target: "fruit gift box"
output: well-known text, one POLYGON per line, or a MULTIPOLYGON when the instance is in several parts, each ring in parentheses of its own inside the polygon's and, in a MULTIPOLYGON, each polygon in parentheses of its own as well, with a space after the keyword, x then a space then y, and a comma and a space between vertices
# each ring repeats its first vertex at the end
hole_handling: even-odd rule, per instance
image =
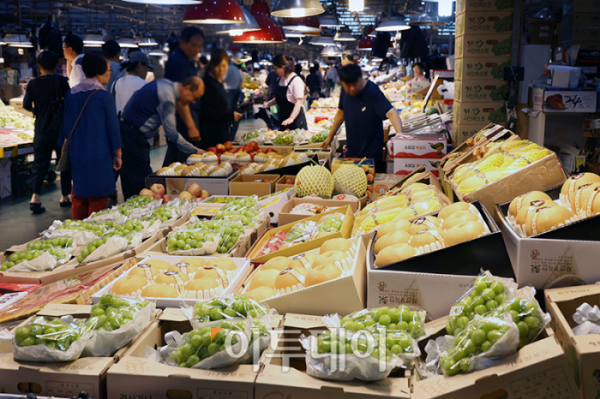
POLYGON ((480 159, 469 162, 462 161, 444 176, 445 182, 450 185, 459 200, 469 202, 479 200, 489 209, 493 209, 495 204, 510 201, 517 196, 532 190, 544 190, 562 184, 566 179, 566 175, 556 154, 549 150, 527 140, 513 140, 504 142, 490 151, 480 159))
POLYGON ((354 223, 354 215, 350 206, 347 205, 340 208, 336 209, 317 215, 303 219, 297 222, 284 225, 274 229, 269 230, 255 243, 248 256, 254 262, 265 262, 274 257, 279 256, 290 256, 320 247, 326 241, 333 238, 350 238, 352 227, 354 223), (303 234, 312 228, 311 233, 323 217, 334 213, 341 215, 341 223, 338 230, 318 237, 313 237, 310 233, 307 237, 303 234), (303 226, 298 223, 303 223, 307 225, 304 232, 301 231, 302 239, 291 241, 287 235, 303 226), (287 238, 290 245, 283 246, 286 239, 287 238))
POLYGON ((335 314, 347 314, 364 308, 366 277, 365 261, 367 237, 357 237, 349 239, 339 238, 325 238, 325 241, 311 249, 301 249, 301 245, 294 246, 282 251, 276 252, 274 257, 259 265, 240 287, 239 292, 258 301, 282 314, 291 313, 302 313, 318 315, 335 314))
POLYGON ((178 307, 182 302, 193 304, 204 299, 209 299, 222 294, 226 295, 234 292, 246 278, 251 271, 251 266, 249 260, 245 258, 232 258, 185 256, 151 255, 144 258, 138 257, 139 262, 128 271, 96 293, 92 297, 93 302, 98 302, 103 294, 113 293, 126 297, 140 297, 147 299, 156 300, 157 307, 178 307))

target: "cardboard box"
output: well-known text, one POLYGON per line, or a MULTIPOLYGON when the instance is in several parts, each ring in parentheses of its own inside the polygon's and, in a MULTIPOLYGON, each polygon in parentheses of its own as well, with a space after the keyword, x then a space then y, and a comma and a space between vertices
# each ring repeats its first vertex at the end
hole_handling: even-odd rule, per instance
POLYGON ((555 20, 547 19, 528 18, 527 22, 527 26, 529 31, 529 44, 548 44, 550 45, 554 43, 556 26, 555 20))
MULTIPOLYGON (((293 187, 284 191, 278 191, 274 194, 259 198, 259 212, 262 214, 268 215, 270 219, 270 223, 275 224, 279 224, 279 214, 280 210, 295 193, 295 189, 293 187)), ((255 236, 253 233, 251 244, 253 244, 256 240, 269 225, 263 227, 262 223, 255 236)))
POLYGON ((320 322, 320 318, 309 315, 287 314, 284 323, 283 338, 279 334, 277 340, 273 342, 270 351, 264 356, 265 360, 257 377, 255 385, 255 399, 269 399, 277 397, 286 398, 312 398, 317 399, 350 398, 378 399, 385 398, 410 398, 409 379, 403 374, 399 376, 391 376, 383 380, 374 382, 368 382, 357 380, 347 382, 327 381, 308 376, 305 371, 303 351, 296 346, 292 347, 286 346, 286 343, 298 336, 297 332, 302 331, 308 334, 316 334, 324 330, 324 325, 320 322))
POLYGON ((290 256, 314 249, 320 247, 322 243, 333 238, 349 238, 351 234, 354 221, 354 215, 350 206, 347 205, 340 208, 307 218, 301 219, 305 221, 313 221, 317 222, 325 215, 332 213, 344 213, 345 217, 340 232, 329 234, 323 237, 308 241, 282 250, 276 251, 266 255, 260 255, 260 252, 273 236, 280 231, 288 232, 296 223, 290 223, 268 231, 262 237, 254 246, 250 252, 248 257, 254 262, 265 262, 270 259, 277 256, 290 256))
POLYGON ((331 166, 332 158, 332 153, 333 153, 332 149, 320 149, 320 143, 318 148, 312 147, 305 148, 308 146, 296 147, 293 152, 300 153, 304 153, 308 156, 317 155, 318 160, 327 160, 331 166))
POLYGON ((490 102, 503 103, 508 97, 510 89, 508 83, 492 80, 470 80, 466 81, 461 81, 460 84, 456 84, 455 87, 454 100, 460 103, 473 103, 490 102))
POLYGON ((456 49, 455 56, 457 59, 462 58, 491 58, 496 57, 505 58, 510 55, 512 43, 512 33, 508 33, 506 34, 492 35, 472 34, 464 35, 456 38, 456 49))
POLYGON ((262 174, 260 175, 240 175, 230 182, 230 195, 248 196, 253 195, 264 196, 276 192, 275 187, 278 179, 279 181, 280 175, 274 174, 262 174), (259 183, 254 181, 257 180, 270 180, 270 183, 259 183))
POLYGON ((492 12, 486 11, 479 11, 466 9, 464 12, 456 16, 456 37, 467 35, 482 34, 504 34, 512 32, 513 21, 514 15, 513 11, 496 11, 492 12))
MULTIPOLYGON (((247 258, 229 258, 235 263, 237 270, 236 276, 229 280, 229 285, 224 290, 222 295, 228 295, 234 293, 252 271, 252 266, 247 258)), ((192 306, 202 299, 176 298, 144 298, 156 301, 156 306, 161 308, 170 307, 179 307, 184 303, 192 306)), ((185 256, 155 255, 149 255, 147 256, 140 256, 136 257, 136 265, 141 264, 154 259, 162 260, 174 265, 187 257, 185 256)), ((130 271, 128 271, 106 286, 92 296, 92 302, 97 303, 100 299, 102 295, 110 293, 117 280, 127 278, 130 271)), ((212 256, 200 257, 206 261, 216 257, 212 256)))
POLYGON ((573 26, 578 27, 595 27, 600 26, 600 13, 598 9, 594 12, 573 12, 573 26))
POLYGON ((464 143, 465 141, 474 136, 478 132, 486 126, 485 122, 481 123, 475 124, 460 124, 454 123, 453 128, 453 133, 452 140, 454 145, 457 146, 464 143))
POLYGON ((591 91, 560 89, 556 90, 539 88, 530 88, 532 94, 531 97, 533 101, 533 109, 551 113, 591 113, 596 112, 597 92, 591 91))
MULTIPOLYGON (((502 233, 519 286, 529 284, 539 289, 569 285, 590 284, 600 280, 600 271, 597 267, 597 260, 600 256, 600 249, 597 224, 600 220, 600 215, 590 218, 575 222, 568 226, 526 238, 521 237, 506 218, 509 202, 495 207, 498 217, 501 221, 502 233)), ((547 191, 551 198, 558 198, 560 187, 547 191)))
POLYGON ((283 190, 287 188, 291 188, 290 189, 294 188, 294 184, 286 184, 287 179, 288 180, 295 181, 296 176, 294 175, 283 175, 276 183, 276 192, 282 191, 283 190))
MULTIPOLYGON (((347 205, 351 207, 352 213, 355 213, 361 209, 361 201, 339 200, 326 200, 318 198, 313 198, 309 197, 305 198, 300 198, 293 196, 290 200, 283 205, 279 212, 279 223, 282 225, 293 223, 306 218, 310 215, 291 214, 290 211, 297 205, 305 203, 310 203, 325 207, 334 207, 339 208, 347 205)), ((365 200, 366 205, 366 197, 363 197, 365 200)))
MULTIPOLYGON (((366 270, 365 263, 366 245, 368 236, 350 238, 357 249, 353 258, 351 271, 344 276, 330 281, 267 299, 261 302, 265 305, 276 310, 279 314, 296 313, 306 313, 323 316, 329 314, 347 314, 364 308, 366 303, 366 270)), ((283 256, 291 256, 308 252, 318 256, 320 245, 310 250, 297 251, 292 254, 283 256)), ((244 293, 253 276, 258 270, 257 268, 254 273, 250 275, 239 292, 244 293)))
POLYGON ((176 176, 159 176, 152 174, 146 178, 146 187, 150 187, 154 184, 162 184, 165 188, 167 194, 176 195, 185 190, 188 185, 194 183, 198 184, 212 195, 229 195, 229 182, 238 175, 235 170, 229 177, 198 177, 176 176))
POLYGON ((500 1, 478 0, 458 0, 456 3, 456 15, 462 14, 466 11, 484 11, 488 12, 497 11, 511 11, 514 7, 514 2, 510 1, 500 1))
POLYGON ((377 268, 374 263, 375 259, 373 248, 376 238, 370 243, 367 257, 368 283, 367 308, 384 306, 398 306, 404 304, 418 306, 426 310, 435 318, 448 315, 451 307, 465 293, 482 269, 488 270, 495 276, 515 278, 501 233, 489 212, 478 202, 472 203, 481 214, 491 233, 482 237, 411 258, 404 261, 377 268))
POLYGON ((453 123, 461 125, 475 124, 478 125, 485 125, 489 123, 501 124, 505 124, 505 114, 503 110, 503 103, 490 102, 472 103, 462 103, 455 100, 453 110, 453 123))
POLYGON ((420 135, 416 136, 407 134, 397 134, 392 140, 392 158, 404 158, 415 159, 413 158, 432 159, 441 158, 446 155, 448 146, 448 138, 446 134, 440 134, 420 135))
POLYGON ((375 179, 373 185, 374 186, 373 191, 373 195, 371 198, 372 202, 385 193, 397 184, 403 177, 393 174, 376 174, 375 179))
MULTIPOLYGON (((461 201, 470 202, 478 200, 489 209, 494 209, 495 204, 508 202, 518 196, 527 192, 536 190, 541 191, 554 187, 563 183, 566 179, 565 173, 555 153, 550 153, 549 155, 531 164, 526 167, 470 193, 466 195, 462 195, 450 181, 450 172, 445 175, 445 181, 451 185, 457 198, 461 201)), ((500 221, 498 216, 494 215, 495 220, 500 221)))
POLYGON ((395 158, 393 161, 393 168, 394 174, 403 175, 407 175, 416 170, 422 167, 426 167, 429 171, 437 177, 439 174, 437 168, 437 164, 440 158, 436 159, 407 158, 395 158))
MULTIPOLYGON (((548 329, 543 332, 537 341, 525 346, 516 353, 493 366, 486 369, 450 377, 438 376, 422 380, 416 372, 411 379, 412 399, 426 399, 430 398, 443 399, 490 398, 522 399, 529 398, 566 398, 573 399, 578 398, 577 387, 569 369, 568 360, 553 335, 549 335, 548 329)), ((422 353, 421 359, 425 359, 426 354, 422 353)))
POLYGON ((572 41, 575 43, 579 41, 592 41, 597 40, 598 36, 600 36, 600 27, 596 26, 590 26, 586 27, 575 27, 573 30, 572 41))
POLYGON ((121 360, 107 371, 107 398, 151 398, 160 397, 183 398, 252 398, 256 374, 252 365, 242 365, 214 370, 206 370, 175 367, 158 363, 143 357, 144 350, 147 346, 155 348, 165 345, 164 338, 165 333, 175 330, 183 333, 192 330, 189 322, 181 313, 179 309, 167 308, 157 321, 153 323, 125 353, 121 360))
POLYGON ((435 175, 424 166, 421 166, 409 174, 405 176, 401 176, 400 180, 398 180, 394 186, 390 188, 390 194, 401 191, 402 188, 410 184, 415 183, 422 183, 433 186, 441 193, 443 192, 439 181, 435 175))
POLYGON ((551 324, 555 332, 555 336, 565 352, 570 365, 576 383, 582 398, 595 398, 600 390, 600 383, 597 377, 600 360, 600 337, 596 335, 575 336, 572 329, 577 326, 573 319, 573 315, 578 307, 586 302, 591 306, 600 304, 600 284, 545 290, 546 310, 552 317, 551 324))
MULTIPOLYGON (((461 58, 455 60, 455 81, 466 81, 477 80, 496 81, 499 83, 505 83, 504 78, 504 68, 510 66, 510 56, 506 57, 488 58, 461 58)), ((455 93, 455 100, 458 100, 455 93)))

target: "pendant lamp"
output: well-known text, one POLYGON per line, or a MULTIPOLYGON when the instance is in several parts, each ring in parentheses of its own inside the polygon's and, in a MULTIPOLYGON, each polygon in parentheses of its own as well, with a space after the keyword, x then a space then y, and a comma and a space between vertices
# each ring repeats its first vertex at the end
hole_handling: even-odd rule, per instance
POLYGON ((138 45, 136 41, 131 38, 122 38, 117 41, 121 48, 138 48, 138 45))
POLYGON ((241 7, 236 0, 203 0, 199 1, 194 5, 187 5, 183 20, 184 23, 209 24, 235 24, 245 22, 243 13, 241 7))
POLYGON ((285 18, 283 25, 283 28, 292 31, 296 31, 311 34, 321 33, 320 23, 318 18, 314 16, 308 16, 310 17, 296 18, 285 18))
POLYGON ((144 4, 148 4, 165 5, 169 6, 176 5, 192 5, 197 4, 200 2, 197 0, 123 0, 123 1, 131 3, 144 4))
POLYGON ((336 34, 333 39, 335 41, 347 42, 350 41, 356 41, 356 38, 352 36, 352 35, 350 30, 346 28, 347 29, 340 29, 336 34))
POLYGON ((343 53, 343 49, 341 47, 337 46, 333 45, 335 46, 325 46, 321 52, 321 56, 328 57, 334 57, 339 56, 343 53))
POLYGON ((24 33, 19 33, 15 34, 7 34, 5 38, 4 37, 4 41, 7 45, 11 47, 22 48, 32 48, 33 46, 30 41, 24 33))
POLYGON ((102 46, 105 42, 101 35, 97 34, 86 34, 83 39, 83 42, 85 46, 90 47, 95 47, 102 46))
POLYGON ((343 26, 344 25, 339 22, 339 20, 335 14, 325 14, 327 15, 323 15, 319 16, 319 20, 321 28, 322 27, 326 27, 339 28, 343 26))
POLYGON ((439 26, 444 25, 448 23, 439 17, 438 12, 438 2, 426 1, 422 3, 425 5, 423 12, 419 14, 411 16, 409 20, 411 24, 425 26, 439 26))
POLYGON ((310 43, 314 45, 325 46, 335 46, 336 44, 331 36, 321 36, 313 39, 312 39, 310 43))
POLYGON ((246 32, 234 39, 234 43, 260 44, 265 43, 281 43, 286 41, 284 31, 280 24, 270 17, 270 10, 266 3, 262 0, 255 0, 251 7, 251 13, 260 27, 261 30, 246 32))
POLYGON ((140 47, 144 47, 157 46, 158 44, 153 37, 146 37, 144 38, 138 42, 138 44, 140 47))
POLYGON ((374 30, 379 31, 383 31, 387 32, 405 30, 410 29, 410 27, 404 20, 404 16, 392 16, 394 17, 382 18, 381 24, 374 30))
POLYGON ((278 17, 288 17, 295 18, 318 15, 324 13, 325 11, 319 0, 276 0, 273 7, 272 15, 278 17))
POLYGON ((241 36, 245 32, 253 31, 257 31, 261 29, 258 23, 252 14, 246 8, 242 6, 241 8, 244 15, 244 20, 245 22, 233 24, 228 24, 222 25, 217 27, 216 34, 228 34, 231 36, 241 36))

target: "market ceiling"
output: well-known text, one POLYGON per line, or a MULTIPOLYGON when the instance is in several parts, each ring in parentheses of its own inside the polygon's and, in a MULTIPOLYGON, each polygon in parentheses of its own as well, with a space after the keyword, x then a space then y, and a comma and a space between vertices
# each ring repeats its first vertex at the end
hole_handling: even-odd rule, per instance
MULTIPOLYGON (((133 28, 141 32, 150 32, 156 36, 167 35, 173 31, 178 32, 183 25, 182 21, 186 6, 181 5, 175 6, 131 3, 120 0, 87 1, 77 0, 58 1, 38 0, 8 0, 0 2, 0 28, 6 32, 16 27, 19 23, 19 16, 17 9, 21 11, 21 26, 30 29, 39 27, 46 19, 50 12, 58 21, 62 30, 72 30, 83 34, 88 29, 98 29, 103 28, 114 37, 120 37, 133 28)), ((377 15, 389 9, 389 5, 404 13, 417 12, 421 6, 421 0, 402 0, 398 1, 378 0, 367 0, 364 13, 359 13, 358 18, 347 10, 348 2, 322 1, 324 8, 329 7, 335 3, 341 20, 356 31, 358 27, 372 24, 377 15)), ((200 26, 208 35, 212 34, 213 27, 206 25, 200 26)), ((253 0, 243 0, 246 7, 251 4, 253 0)))

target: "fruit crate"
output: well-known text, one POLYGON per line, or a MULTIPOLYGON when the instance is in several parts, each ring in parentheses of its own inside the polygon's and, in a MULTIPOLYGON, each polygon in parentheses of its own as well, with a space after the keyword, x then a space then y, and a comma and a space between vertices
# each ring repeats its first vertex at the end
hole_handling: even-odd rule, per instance
POLYGON ((212 177, 208 176, 202 177, 178 176, 159 176, 153 173, 146 178, 146 187, 150 187, 154 184, 162 184, 166 190, 166 194, 176 195, 184 191, 189 184, 196 183, 200 185, 202 189, 207 191, 213 195, 229 195, 229 182, 235 178, 238 174, 238 171, 233 171, 229 176, 223 177, 212 177))

